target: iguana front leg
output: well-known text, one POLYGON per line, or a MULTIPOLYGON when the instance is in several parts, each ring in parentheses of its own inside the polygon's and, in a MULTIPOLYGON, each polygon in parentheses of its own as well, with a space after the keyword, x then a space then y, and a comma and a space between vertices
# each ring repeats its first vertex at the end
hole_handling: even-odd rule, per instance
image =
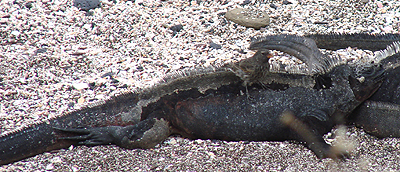
POLYGON ((70 134, 74 134, 75 136, 61 138, 61 139, 72 140, 78 140, 80 145, 94 146, 99 145, 114 144, 126 148, 130 149, 139 148, 151 148, 167 138, 171 133, 169 123, 163 119, 150 118, 142 121, 135 125, 129 125, 124 127, 118 126, 99 127, 79 129, 75 128, 67 129, 56 128, 56 129, 70 134))
MULTIPOLYGON (((286 111, 282 113, 281 118, 281 122, 293 131, 297 133, 299 138, 297 139, 300 141, 304 142, 305 146, 306 146, 315 153, 318 158, 331 158, 335 160, 342 159, 344 159, 349 156, 347 151, 342 149, 342 150, 338 149, 327 144, 321 136, 318 135, 321 133, 316 133, 317 129, 308 124, 294 115, 292 111, 286 111)), ((320 121, 321 124, 324 121, 320 121)))

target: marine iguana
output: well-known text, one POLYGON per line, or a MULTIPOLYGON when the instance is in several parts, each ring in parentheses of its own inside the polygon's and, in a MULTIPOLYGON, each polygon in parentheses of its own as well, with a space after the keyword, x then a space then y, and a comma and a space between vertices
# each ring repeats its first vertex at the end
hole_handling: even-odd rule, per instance
POLYGON ((377 54, 377 58, 383 58, 381 63, 382 63, 385 70, 385 79, 381 87, 368 99, 364 102, 350 115, 349 122, 354 124, 358 127, 363 128, 368 133, 379 138, 388 137, 400 137, 400 86, 400 34, 378 34, 374 35, 370 34, 331 34, 327 35, 315 34, 305 36, 314 39, 318 47, 331 50, 336 50, 349 47, 356 47, 360 49, 372 50, 373 51, 382 50, 374 54, 377 54))
POLYGON ((323 140, 322 135, 329 131, 347 115, 379 88, 383 78, 383 71, 379 66, 373 65, 360 69, 345 63, 336 63, 334 59, 330 59, 326 56, 312 58, 315 43, 309 38, 286 35, 276 35, 256 40, 253 45, 261 42, 262 46, 256 54, 250 59, 216 68, 208 68, 189 71, 183 71, 178 74, 166 77, 156 86, 124 94, 98 104, 44 121, 0 137, 0 164, 6 164, 47 151, 68 147, 73 144, 78 144, 91 146, 103 144, 114 144, 128 149, 153 147, 172 134, 179 134, 188 138, 217 139, 237 141, 242 140, 256 141, 273 140, 296 140, 302 142, 320 158, 341 158, 346 152, 336 152, 323 140), (285 73, 277 74, 264 71, 262 79, 253 80, 248 77, 260 70, 265 70, 268 63, 254 63, 261 61, 265 62, 268 57, 266 53, 268 48, 281 50, 288 53, 293 53, 302 60, 306 61, 331 62, 336 65, 326 67, 321 63, 308 69, 317 70, 322 74, 291 74, 285 73), (297 46, 303 44, 312 51, 305 51, 297 46), (290 77, 295 80, 312 82, 297 83, 285 78, 290 77), (269 43, 269 39, 278 41, 269 43), (322 82, 318 82, 319 78, 323 78, 322 82))

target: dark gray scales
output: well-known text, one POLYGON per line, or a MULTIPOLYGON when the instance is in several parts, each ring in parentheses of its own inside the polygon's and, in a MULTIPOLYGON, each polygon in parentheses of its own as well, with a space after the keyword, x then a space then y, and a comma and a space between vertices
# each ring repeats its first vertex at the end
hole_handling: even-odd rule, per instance
POLYGON ((376 55, 375 60, 379 62, 385 70, 385 78, 381 87, 368 99, 357 108, 349 117, 349 124, 354 124, 358 127, 363 128, 366 132, 379 138, 388 137, 400 137, 400 57, 400 34, 333 34, 324 35, 317 34, 313 35, 307 35, 305 36, 315 40, 318 47, 331 50, 335 50, 343 48, 352 47, 374 51, 376 55))
POLYGON ((400 34, 371 34, 365 33, 349 34, 345 34, 333 33, 331 34, 310 34, 304 36, 314 40, 319 48, 334 50, 342 49, 350 47, 356 47, 360 49, 375 51, 386 49, 388 45, 392 44, 393 42, 400 41, 400 34))

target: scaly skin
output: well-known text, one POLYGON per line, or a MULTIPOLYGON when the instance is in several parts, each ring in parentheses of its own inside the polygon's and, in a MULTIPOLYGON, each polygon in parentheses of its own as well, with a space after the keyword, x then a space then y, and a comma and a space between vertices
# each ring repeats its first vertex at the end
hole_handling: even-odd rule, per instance
POLYGON ((388 67, 386 70, 385 79, 382 85, 375 94, 362 104, 353 112, 352 116, 352 120, 355 124, 357 126, 364 129, 367 133, 381 138, 386 137, 400 137, 400 71, 400 67, 396 66, 400 64, 400 53, 397 53, 388 59, 392 64, 396 64, 395 67, 388 67))
POLYGON ((304 36, 314 40, 319 48, 334 50, 342 49, 350 47, 357 47, 358 49, 362 49, 374 51, 384 50, 388 45, 392 44, 393 42, 400 41, 400 34, 374 34, 360 33, 358 34, 310 34, 304 36))
POLYGON ((115 125, 132 125, 134 121, 125 120, 124 113, 129 113, 131 110, 131 104, 125 102, 138 103, 138 97, 133 94, 128 94, 126 95, 122 95, 110 100, 103 104, 92 108, 87 108, 52 119, 47 122, 43 122, 13 133, 0 137, 0 151, 1 157, 0 164, 6 164, 27 157, 48 151, 67 147, 73 144, 77 144, 79 142, 73 140, 58 139, 60 138, 70 136, 58 131, 53 128, 55 127, 60 128, 97 127, 115 125))
MULTIPOLYGON (((0 164, 5 164, 31 156, 51 150, 65 148, 73 144, 79 144, 79 140, 62 139, 62 138, 80 135, 72 133, 62 132, 61 129, 70 128, 91 128, 113 126, 134 126, 138 123, 144 129, 147 127, 142 125, 152 125, 152 119, 146 120, 141 114, 142 108, 149 103, 156 101, 161 97, 167 94, 173 93, 175 89, 184 90, 192 88, 205 89, 211 89, 208 87, 220 87, 216 84, 227 84, 239 80, 237 76, 231 72, 223 69, 210 69, 212 68, 191 72, 185 72, 191 76, 184 78, 170 78, 168 84, 160 81, 159 85, 152 88, 140 90, 136 93, 128 93, 112 98, 108 100, 77 111, 62 115, 53 119, 32 125, 24 129, 0 136, 0 164), (196 85, 202 82, 211 82, 206 86, 196 85), (149 121, 147 123, 142 121, 149 121)), ((146 148, 153 146, 161 141, 148 144, 143 143, 141 147, 146 148)), ((87 145, 95 144, 93 143, 87 145)))
POLYGON ((350 117, 350 123, 354 123, 358 127, 363 128, 368 133, 377 137, 383 138, 384 137, 400 137, 400 66, 400 34, 380 34, 376 35, 362 34, 342 34, 320 35, 306 35, 307 37, 315 39, 318 47, 333 50, 350 47, 355 47, 362 49, 370 50, 374 51, 386 49, 380 53, 387 57, 381 62, 385 70, 385 79, 382 85, 374 95, 362 104, 354 111, 350 117), (397 42, 397 44, 393 44, 393 42, 397 42))
MULTIPOLYGON (((324 142, 322 135, 331 130, 334 125, 342 122, 349 113, 378 89, 381 83, 383 71, 380 67, 372 65, 361 70, 354 68, 346 63, 326 68, 322 62, 319 66, 325 71, 320 74, 298 74, 294 75, 280 74, 271 74, 250 85, 246 76, 257 70, 264 70, 267 64, 251 63, 247 61, 221 67, 217 69, 200 69, 190 72, 185 72, 177 77, 167 77, 156 86, 133 93, 129 93, 116 97, 101 104, 73 112, 0 137, 0 164, 5 164, 43 152, 68 146, 72 144, 82 144, 91 146, 103 144, 114 144, 126 148, 151 148, 172 134, 178 134, 192 139, 201 138, 205 139, 238 140, 297 140, 303 142, 320 158, 341 158, 346 152, 332 152, 332 148, 324 142), (284 79, 290 75, 295 80, 314 80, 312 87, 309 83, 296 83, 284 79), (293 114, 289 121, 285 116, 287 112, 293 114), (272 76, 274 83, 264 82, 272 76), (320 86, 319 78, 325 78, 324 82, 320 86), (245 64, 262 65, 254 67, 245 64)), ((281 41, 268 43, 268 39, 262 40, 264 46, 281 47, 288 47, 291 53, 298 48, 297 43, 293 44, 291 36, 278 36, 268 37, 281 41)), ((313 61, 306 58, 310 52, 314 54, 316 50, 313 49, 296 54, 303 54, 302 61, 313 61)), ((251 59, 264 61, 268 54, 257 54, 251 59)), ((295 40, 302 40, 297 36, 295 40)))

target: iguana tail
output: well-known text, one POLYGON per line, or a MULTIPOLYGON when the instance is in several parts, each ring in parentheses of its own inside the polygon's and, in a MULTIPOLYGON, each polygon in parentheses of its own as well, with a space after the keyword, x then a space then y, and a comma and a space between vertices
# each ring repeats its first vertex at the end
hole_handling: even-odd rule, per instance
MULTIPOLYGON (((284 52, 297 58, 304 62, 308 67, 307 75, 308 74, 312 75, 317 74, 323 74, 328 72, 336 66, 343 64, 345 63, 341 58, 327 56, 320 51, 316 44, 314 40, 309 38, 295 35, 281 34, 283 35, 271 35, 254 39, 251 44, 249 49, 254 50, 276 50, 284 52)), ((301 71, 297 72, 291 71, 287 73, 302 73, 301 71)))
MULTIPOLYGON (((155 86, 138 90, 135 92, 131 92, 116 96, 108 100, 97 103, 76 111, 69 113, 38 123, 32 124, 16 131, 0 135, 0 165, 6 164, 48 151, 64 148, 74 144, 80 144, 88 138, 80 137, 83 134, 78 131, 96 128, 104 128, 111 127, 110 131, 118 127, 133 127, 140 124, 146 124, 145 117, 141 116, 146 113, 142 111, 149 103, 153 103, 160 99, 160 97, 174 93, 177 90, 182 91, 194 88, 202 91, 214 88, 241 80, 227 68, 218 68, 210 67, 201 69, 182 71, 165 77, 155 86)), ((90 142, 90 145, 95 145, 102 144, 102 142, 90 142)), ((113 142, 104 142, 110 144, 113 142)))
POLYGON ((117 98, 98 104, 94 107, 90 107, 86 108, 50 119, 46 121, 35 124, 29 126, 10 133, 0 135, 0 165, 6 164, 48 151, 57 149, 66 148, 73 144, 78 144, 77 140, 59 139, 61 138, 74 136, 57 129, 58 128, 74 128, 97 127, 115 125, 122 126, 131 124, 135 121, 132 119, 128 119, 127 116, 131 115, 130 109, 128 105, 132 105, 129 103, 125 103, 131 101, 134 105, 137 101, 137 97, 139 97, 132 93, 117 97, 117 98))

